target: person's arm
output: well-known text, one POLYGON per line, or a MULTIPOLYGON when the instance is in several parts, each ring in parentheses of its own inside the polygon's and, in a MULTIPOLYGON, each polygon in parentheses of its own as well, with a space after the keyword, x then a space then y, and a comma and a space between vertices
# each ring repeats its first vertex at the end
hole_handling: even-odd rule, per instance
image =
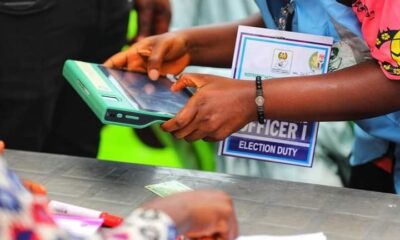
POLYGON ((169 0, 134 0, 134 8, 136 9, 138 16, 138 33, 133 42, 139 41, 145 38, 150 36, 164 33, 168 31, 171 20, 171 6, 169 0))
POLYGON ((400 82, 394 81, 387 79, 380 69, 376 62, 371 60, 364 63, 335 72, 323 75, 282 79, 278 79, 271 81, 264 81, 264 96, 266 100, 265 107, 266 117, 276 119, 306 121, 330 121, 355 120, 372 117, 399 110, 400 108, 400 99, 398 98, 400 91, 400 82))
MULTIPOLYGON (((324 75, 285 78, 263 81, 264 96, 265 100, 264 109, 266 118, 291 121, 329 121, 352 120, 372 117, 395 111, 400 109, 400 100, 398 96, 400 89, 400 82, 388 80, 374 61, 369 61, 364 63, 335 72, 324 75)), ((197 74, 184 74, 173 87, 174 92, 186 87, 195 87, 199 90, 189 101, 185 107, 172 119, 162 125, 163 130, 173 133, 177 137, 192 141, 200 139, 213 140, 221 140, 240 129, 249 122, 257 120, 256 106, 254 101, 256 94, 254 81, 239 81, 216 76, 197 74)))
POLYGON ((191 60, 190 65, 217 67, 231 67, 238 27, 240 25, 258 27, 264 27, 264 24, 260 14, 256 14, 254 15, 242 20, 230 23, 197 27, 182 31, 182 32, 187 40, 188 49, 191 56, 191 60))

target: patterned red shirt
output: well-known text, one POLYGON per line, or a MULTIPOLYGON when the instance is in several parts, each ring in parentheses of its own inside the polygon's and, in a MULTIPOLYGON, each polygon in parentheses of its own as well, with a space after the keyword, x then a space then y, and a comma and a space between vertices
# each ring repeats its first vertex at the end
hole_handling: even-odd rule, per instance
POLYGON ((358 0, 353 3, 353 9, 361 23, 363 36, 369 47, 370 48, 372 57, 379 61, 381 67, 385 74, 389 79, 400 80, 400 4, 399 0, 358 0))

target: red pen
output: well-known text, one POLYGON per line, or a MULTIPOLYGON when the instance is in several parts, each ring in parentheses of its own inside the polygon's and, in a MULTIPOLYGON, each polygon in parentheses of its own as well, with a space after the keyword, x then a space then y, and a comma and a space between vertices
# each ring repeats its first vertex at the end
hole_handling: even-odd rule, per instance
POLYGON ((110 227, 115 227, 119 225, 123 222, 123 218, 122 218, 118 216, 92 209, 78 206, 57 201, 53 200, 49 202, 48 207, 50 211, 54 214, 58 214, 62 215, 82 217, 93 218, 99 218, 103 219, 103 226, 110 227))

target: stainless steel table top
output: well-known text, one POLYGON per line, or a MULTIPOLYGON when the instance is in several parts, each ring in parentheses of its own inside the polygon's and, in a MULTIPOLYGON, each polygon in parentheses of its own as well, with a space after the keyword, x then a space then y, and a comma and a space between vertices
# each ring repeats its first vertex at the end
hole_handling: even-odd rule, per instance
POLYGON ((241 235, 267 234, 274 235, 309 233, 322 231, 327 235, 329 240, 360 239, 366 239, 370 240, 400 239, 400 198, 395 195, 347 189, 272 180, 260 178, 254 178, 189 170, 184 170, 100 161, 94 159, 8 150, 4 155, 10 167, 16 171, 21 177, 37 181, 43 184, 48 188, 50 198, 66 202, 126 216, 136 207, 143 202, 156 196, 143 187, 147 185, 173 180, 177 180, 194 189, 209 188, 221 189, 230 194, 233 198, 240 225, 241 235))

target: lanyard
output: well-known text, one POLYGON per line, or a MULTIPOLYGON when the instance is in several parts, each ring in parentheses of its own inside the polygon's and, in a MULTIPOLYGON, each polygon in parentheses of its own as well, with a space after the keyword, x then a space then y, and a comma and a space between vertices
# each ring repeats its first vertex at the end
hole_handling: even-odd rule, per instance
POLYGON ((280 14, 277 25, 279 30, 288 31, 290 31, 292 26, 293 15, 294 13, 293 0, 289 0, 287 4, 280 9, 280 14))

